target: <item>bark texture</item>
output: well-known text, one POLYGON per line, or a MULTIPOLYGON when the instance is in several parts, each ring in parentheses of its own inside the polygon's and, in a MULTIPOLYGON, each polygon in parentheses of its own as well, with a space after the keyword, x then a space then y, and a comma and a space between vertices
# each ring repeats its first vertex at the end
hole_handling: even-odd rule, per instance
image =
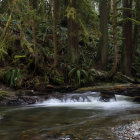
POLYGON ((108 57, 108 25, 109 13, 107 12, 109 9, 109 4, 108 0, 100 0, 99 8, 100 16, 100 30, 101 34, 99 47, 99 51, 98 51, 100 59, 101 59, 101 65, 104 70, 106 69, 108 57))
MULTIPOLYGON (((123 51, 122 58, 122 72, 127 75, 131 75, 132 58, 133 54, 133 48, 132 33, 132 21, 128 20, 126 20, 123 24, 123 36, 124 40, 123 41, 123 49, 122 53, 123 51)), ((128 9, 132 9, 132 0, 124 0, 122 1, 123 3, 123 9, 124 7, 123 14, 123 19, 132 18, 132 11, 128 9)))
POLYGON ((117 4, 116 0, 112 0, 113 4, 113 37, 114 51, 114 64, 111 72, 111 76, 112 76, 116 73, 117 69, 118 61, 118 51, 117 36, 117 4))
MULTIPOLYGON (((71 60, 72 63, 76 63, 78 62, 78 58, 79 56, 78 51, 79 39, 78 37, 79 27, 77 22, 75 18, 74 20, 72 16, 71 15, 68 19, 68 44, 70 49, 67 50, 70 50, 70 54, 71 60)), ((73 0, 72 1, 70 5, 72 7, 76 10, 77 8, 77 1, 73 0)))
POLYGON ((53 0, 53 35, 54 49, 54 67, 56 67, 58 62, 57 57, 57 37, 56 32, 57 28, 56 19, 56 0, 53 0))
MULTIPOLYGON (((134 27, 133 40, 134 49, 133 58, 134 58, 136 54, 136 50, 137 50, 139 44, 138 43, 140 35, 140 25, 135 24, 134 27)), ((135 19, 138 21, 140 21, 140 0, 136 0, 136 5, 135 6, 136 12, 135 19)))

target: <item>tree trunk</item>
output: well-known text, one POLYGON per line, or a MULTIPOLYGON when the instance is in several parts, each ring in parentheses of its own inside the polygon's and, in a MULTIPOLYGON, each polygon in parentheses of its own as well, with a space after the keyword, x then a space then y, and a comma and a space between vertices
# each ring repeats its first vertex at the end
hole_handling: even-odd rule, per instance
MULTIPOLYGON (((31 17, 30 25, 32 30, 32 35, 34 47, 35 61, 35 68, 38 64, 38 56, 37 45, 36 32, 36 23, 34 19, 34 17, 31 17)), ((35 0, 29 0, 29 7, 30 5, 32 9, 30 10, 34 9, 37 9, 37 0, 33 1, 35 0)))
MULTIPOLYGON (((122 72, 127 75, 131 76, 131 72, 132 60, 133 49, 132 34, 132 22, 129 20, 128 20, 124 22, 123 25, 123 39, 124 37, 123 44, 122 59, 122 72)), ((132 0, 124 0, 122 1, 123 3, 123 8, 128 8, 123 10, 123 19, 130 18, 132 17, 132 11, 128 9, 129 8, 132 9, 132 0)))
POLYGON ((101 61, 101 65, 104 70, 106 70, 107 65, 108 53, 108 24, 109 14, 108 10, 109 12, 109 7, 108 2, 109 4, 108 0, 100 0, 99 6, 100 18, 100 30, 101 34, 99 48, 98 54, 101 61))
POLYGON ((56 67, 58 62, 57 57, 57 42, 56 29, 57 31, 56 22, 56 0, 53 0, 53 35, 54 49, 54 62, 53 67, 56 67))
MULTIPOLYGON (((134 51, 133 54, 133 59, 134 59, 136 52, 136 51, 138 47, 138 42, 140 34, 140 25, 135 24, 134 27, 133 40, 134 51)), ((135 4, 136 14, 135 19, 138 21, 140 21, 140 0, 136 0, 136 6, 135 4)))
POLYGON ((114 64, 110 75, 112 76, 116 73, 117 69, 118 61, 118 51, 117 36, 117 4, 116 0, 112 0, 113 2, 113 37, 114 51, 114 64))
MULTIPOLYGON (((78 47, 79 43, 78 34, 78 29, 79 31, 78 25, 76 21, 76 19, 74 19, 70 16, 68 19, 68 43, 70 50, 69 48, 70 52, 71 62, 73 63, 77 63, 78 61, 78 55, 79 57, 78 52, 78 47)), ((74 0, 72 0, 72 4, 71 2, 70 6, 76 9, 77 7, 77 2, 74 0)))

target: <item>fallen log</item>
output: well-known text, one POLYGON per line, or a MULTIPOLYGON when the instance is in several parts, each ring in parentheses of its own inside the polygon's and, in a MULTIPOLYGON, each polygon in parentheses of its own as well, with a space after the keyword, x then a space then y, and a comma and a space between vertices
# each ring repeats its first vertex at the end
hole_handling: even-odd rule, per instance
POLYGON ((117 84, 113 85, 109 84, 111 85, 106 85, 102 86, 104 85, 99 86, 95 86, 80 88, 75 91, 78 92, 85 92, 89 91, 98 92, 109 94, 116 94, 120 95, 133 96, 131 97, 136 96, 140 96, 140 84, 117 84))

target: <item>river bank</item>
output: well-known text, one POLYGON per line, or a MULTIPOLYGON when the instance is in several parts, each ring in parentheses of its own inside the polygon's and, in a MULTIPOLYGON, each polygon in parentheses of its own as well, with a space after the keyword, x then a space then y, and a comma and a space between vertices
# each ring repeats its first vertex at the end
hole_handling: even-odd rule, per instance
POLYGON ((45 90, 42 91, 29 89, 20 89, 16 90, 5 86, 3 85, 0 86, 0 105, 23 105, 34 104, 38 102, 42 102, 43 101, 54 97, 59 98, 67 93, 68 95, 71 90, 71 93, 78 93, 82 94, 82 93, 90 91, 94 92, 98 92, 100 93, 99 96, 101 96, 103 102, 104 101, 108 101, 108 99, 114 97, 115 94, 129 96, 133 97, 135 102, 136 101, 139 102, 140 100, 140 93, 139 95, 140 88, 140 84, 133 84, 129 83, 125 84, 117 84, 119 83, 114 84, 110 83, 105 83, 107 84, 98 84, 95 86, 85 87, 76 89, 72 88, 64 87, 58 87, 50 86, 45 90))

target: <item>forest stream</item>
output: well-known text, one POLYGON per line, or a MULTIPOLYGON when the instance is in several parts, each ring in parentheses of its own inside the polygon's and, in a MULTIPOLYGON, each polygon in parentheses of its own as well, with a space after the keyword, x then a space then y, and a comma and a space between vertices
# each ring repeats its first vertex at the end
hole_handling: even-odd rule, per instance
POLYGON ((140 103, 133 102, 133 98, 119 95, 115 95, 117 99, 111 99, 107 102, 100 101, 98 96, 96 92, 87 92, 82 94, 82 97, 79 93, 67 94, 60 99, 53 98, 34 105, 20 106, 6 106, 0 107, 0 140, 140 140, 140 103))

